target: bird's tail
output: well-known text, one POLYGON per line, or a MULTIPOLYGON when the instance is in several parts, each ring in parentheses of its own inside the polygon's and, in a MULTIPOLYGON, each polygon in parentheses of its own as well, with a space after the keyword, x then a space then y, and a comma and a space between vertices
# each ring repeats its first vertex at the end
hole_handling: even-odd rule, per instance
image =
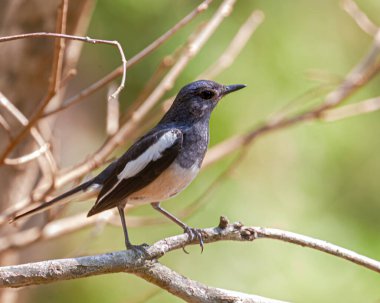
MULTIPOLYGON (((32 209, 28 211, 15 216, 12 218, 10 218, 10 223, 15 221, 21 218, 24 218, 38 213, 46 210, 53 206, 57 205, 61 205, 66 203, 72 200, 66 198, 73 198, 74 194, 82 193, 80 194, 87 193, 85 194, 91 193, 100 189, 100 185, 93 182, 93 179, 92 179, 68 191, 49 201, 44 203, 39 206, 32 209)), ((80 197, 83 198, 85 197, 80 197)))

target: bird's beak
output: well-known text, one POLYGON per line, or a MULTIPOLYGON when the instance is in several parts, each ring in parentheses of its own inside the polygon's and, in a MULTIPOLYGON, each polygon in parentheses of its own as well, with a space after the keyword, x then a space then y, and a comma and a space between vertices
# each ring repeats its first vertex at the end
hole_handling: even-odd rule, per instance
POLYGON ((223 95, 226 95, 230 93, 241 89, 246 87, 246 85, 240 84, 234 84, 236 85, 231 85, 225 86, 225 89, 223 95))

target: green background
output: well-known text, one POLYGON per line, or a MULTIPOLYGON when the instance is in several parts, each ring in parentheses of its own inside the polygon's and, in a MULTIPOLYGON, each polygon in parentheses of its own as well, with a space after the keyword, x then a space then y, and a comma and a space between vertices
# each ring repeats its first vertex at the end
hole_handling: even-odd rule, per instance
MULTIPOLYGON (((215 226, 221 214, 233 221, 240 221, 247 225, 273 227, 296 232, 328 241, 376 259, 380 259, 380 154, 380 113, 372 113, 331 123, 316 122, 306 123, 270 134, 254 143, 242 164, 233 171, 210 196, 201 210, 185 220, 190 226, 203 227, 215 226)), ((215 79, 224 84, 245 83, 249 87, 224 99, 213 114, 211 125, 211 146, 232 135, 248 131, 288 104, 291 100, 321 83, 332 83, 347 74, 371 46, 372 38, 361 31, 349 16, 342 10, 337 0, 272 0, 260 1, 238 1, 230 17, 224 21, 196 58, 191 61, 168 96, 203 72, 226 48, 238 29, 254 9, 262 9, 267 17, 233 65, 215 79), (320 81, 311 80, 310 74, 317 75, 320 81)), ((208 285, 285 300, 300 302, 376 302, 380 300, 380 278, 378 274, 340 259, 312 250, 272 240, 259 240, 253 243, 220 242, 206 246, 202 255, 198 246, 189 247, 190 255, 179 250, 166 255, 161 261, 179 273, 208 285)), ((98 1, 88 33, 89 37, 121 41, 129 59, 193 9, 200 1, 180 0, 116 1, 98 1)), ((32 302, 181 302, 177 298, 130 274, 113 274, 32 288, 32 302)), ((105 92, 103 91, 60 117, 61 126, 70 122, 72 128, 59 134, 66 140, 62 150, 64 164, 69 164, 82 159, 100 145, 105 136, 105 92)), ((86 230, 45 245, 36 259, 68 257, 124 249, 122 229, 108 227, 99 234, 92 230, 86 230)), ((188 35, 210 16, 221 2, 215 0, 211 8, 154 53, 128 72, 127 85, 120 98, 123 109, 127 109, 157 67, 161 59, 187 40, 188 35)), ((79 73, 71 87, 72 93, 98 79, 121 63, 115 49, 105 46, 85 45, 79 68, 79 73)), ((230 156, 204 171, 184 193, 163 205, 174 213, 193 202, 232 160, 230 156)), ((130 228, 131 237, 134 243, 152 243, 161 238, 180 233, 178 227, 172 224, 130 228)), ((380 95, 379 79, 375 78, 347 101, 352 102, 380 95)), ((380 23, 380 2, 376 0, 362 0, 357 2, 374 22, 380 23)), ((323 101, 323 92, 313 99, 304 98, 294 106, 297 110, 323 101)), ((131 215, 157 215, 148 205, 132 211, 131 215)), ((90 209, 91 203, 72 205, 73 209, 90 209)))

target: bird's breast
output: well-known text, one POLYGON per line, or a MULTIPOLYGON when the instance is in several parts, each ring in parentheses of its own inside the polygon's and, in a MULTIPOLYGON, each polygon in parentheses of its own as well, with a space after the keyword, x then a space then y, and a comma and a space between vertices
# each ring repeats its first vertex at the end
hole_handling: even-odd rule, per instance
POLYGON ((196 161, 191 167, 187 168, 182 167, 179 163, 175 161, 162 173, 152 182, 140 190, 134 193, 127 198, 127 204, 141 204, 164 201, 174 196, 180 192, 187 187, 199 172, 199 165, 196 161))
POLYGON ((182 167, 191 168, 196 162, 200 167, 203 160, 208 147, 209 139, 209 129, 207 120, 202 122, 194 125, 185 132, 184 132, 182 149, 180 153, 177 158, 177 162, 179 162, 182 167))

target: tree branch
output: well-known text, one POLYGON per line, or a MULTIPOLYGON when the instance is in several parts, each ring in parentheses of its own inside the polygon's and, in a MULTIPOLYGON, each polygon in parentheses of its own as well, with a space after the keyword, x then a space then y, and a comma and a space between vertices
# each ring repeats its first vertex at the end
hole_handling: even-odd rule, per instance
POLYGON ((380 110, 380 97, 374 97, 376 98, 371 98, 354 104, 350 104, 339 108, 330 110, 322 113, 321 120, 329 122, 331 121, 335 121, 365 114, 380 110))
MULTIPOLYGON (((203 285, 185 278, 157 263, 157 259, 169 252, 183 247, 190 244, 197 244, 197 240, 189 241, 187 233, 160 240, 146 249, 146 253, 142 255, 134 251, 121 251, 98 255, 74 258, 53 260, 5 267, 0 268, 0 287, 21 287, 32 285, 45 284, 60 281, 110 273, 125 272, 137 275, 148 281, 160 286, 186 300, 191 289, 193 295, 199 291, 199 298, 188 302, 211 302, 201 298, 201 294, 205 295, 203 285), (175 279, 168 279, 169 272, 175 279)), ((361 255, 357 253, 327 242, 291 232, 276 229, 257 227, 247 227, 239 223, 230 224, 226 218, 221 217, 218 227, 201 230, 205 244, 220 241, 252 241, 256 239, 274 239, 315 249, 344 259, 374 271, 380 273, 380 262, 361 255)), ((216 295, 224 290, 210 288, 208 295, 212 294, 216 295)), ((257 302, 252 300, 243 302, 257 302)))
MULTIPOLYGON (((33 138, 39 147, 39 150, 46 149, 42 154, 46 154, 45 155, 46 162, 49 169, 50 180, 54 180, 54 175, 56 171, 57 165, 54 157, 49 148, 45 148, 50 146, 45 140, 36 127, 31 127, 30 131, 33 138)), ((4 107, 21 125, 26 126, 29 122, 27 118, 22 114, 20 110, 15 106, 0 92, 0 105, 4 107)), ((17 160, 15 159, 10 159, 4 158, 6 164, 9 164, 9 160, 17 160), (8 163, 7 162, 8 159, 8 163)), ((40 164, 41 168, 41 172, 45 173, 45 171, 40 164)), ((25 163, 25 161, 22 161, 18 164, 25 163)), ((32 159, 30 159, 30 157, 28 161, 32 159)))
POLYGON ((264 19, 264 13, 260 10, 254 10, 248 18, 242 25, 239 29, 237 33, 231 41, 227 48, 219 58, 205 71, 196 78, 200 79, 214 79, 218 75, 224 70, 231 66, 251 37, 258 27, 260 26, 264 19))
POLYGON ((149 262, 138 270, 135 274, 140 277, 166 290, 176 296, 181 298, 187 302, 198 303, 221 302, 230 303, 228 302, 251 303, 276 303, 285 302, 254 295, 248 294, 219 288, 211 287, 190 279, 181 275, 167 267, 157 262, 149 262))
POLYGON ((353 19, 362 30, 366 33, 372 36, 376 35, 378 28, 368 17, 364 12, 360 10, 359 6, 352 0, 342 0, 341 3, 342 7, 353 19))

